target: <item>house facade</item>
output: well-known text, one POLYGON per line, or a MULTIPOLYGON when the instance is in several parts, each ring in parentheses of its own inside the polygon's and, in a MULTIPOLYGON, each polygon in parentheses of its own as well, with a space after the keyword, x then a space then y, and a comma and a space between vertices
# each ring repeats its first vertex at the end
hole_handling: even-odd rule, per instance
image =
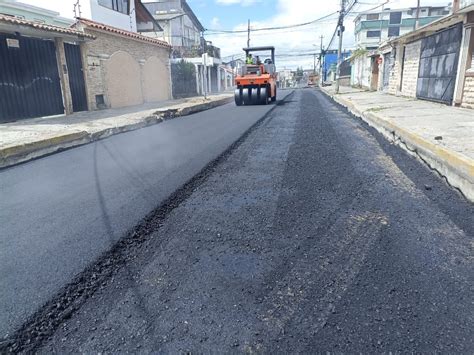
POLYGON ((51 25, 14 16, 0 15, 0 122, 7 122, 36 117, 69 114, 74 112, 87 110, 87 104, 85 100, 85 83, 81 58, 81 46, 94 40, 94 36, 75 29, 51 25))
POLYGON ((161 29, 148 12, 141 0, 78 0, 74 6, 74 14, 76 18, 83 18, 90 19, 96 22, 105 24, 109 26, 132 32, 161 31, 161 29))
MULTIPOLYGON (((442 6, 421 6, 420 8, 386 9, 376 12, 364 12, 358 15, 355 19, 356 56, 351 59, 352 66, 351 81, 351 85, 372 90, 378 90, 380 85, 388 92, 388 74, 383 75, 383 70, 388 71, 389 65, 379 68, 380 61, 379 48, 382 44, 397 38, 402 37, 412 32, 418 28, 426 26, 431 23, 441 19, 450 13, 452 9, 442 6), (383 78, 386 81, 379 85, 379 81, 383 78)), ((408 50, 408 56, 410 56, 410 47, 408 50)), ((387 56, 387 60, 391 59, 387 56)))
POLYGON ((82 62, 84 63, 87 86, 87 100, 89 109, 117 108, 142 104, 148 102, 154 102, 172 99, 169 57, 171 47, 166 42, 148 37, 137 33, 123 30, 87 19, 78 18, 75 27, 87 34, 94 36, 95 40, 82 45, 82 62))
POLYGON ((474 0, 454 3, 453 14, 449 15, 409 33, 387 42, 381 45, 377 52, 373 52, 373 58, 377 57, 377 68, 379 72, 377 89, 393 94, 438 102, 450 105, 474 108, 474 37, 473 33, 474 23, 474 0))
POLYGON ((140 31, 161 30, 158 23, 139 0, 78 0, 74 9, 77 15, 86 15, 93 18, 77 17, 75 21, 65 21, 56 13, 9 0, 1 9, 10 15, 0 15, 0 83, 0 122, 29 118, 65 114, 82 111, 122 107, 172 99, 170 68, 171 46, 164 41, 142 35, 140 31), (67 26, 59 26, 48 23, 59 23, 67 26), (34 19, 27 21, 26 16, 34 19))

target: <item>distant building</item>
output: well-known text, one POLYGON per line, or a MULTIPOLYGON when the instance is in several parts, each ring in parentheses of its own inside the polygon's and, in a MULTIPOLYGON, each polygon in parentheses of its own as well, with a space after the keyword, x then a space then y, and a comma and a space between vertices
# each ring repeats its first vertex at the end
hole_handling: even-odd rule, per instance
POLYGON ((14 17, 26 20, 44 24, 57 26, 62 27, 70 27, 74 22, 74 20, 62 17, 60 15, 58 12, 45 9, 27 4, 22 3, 15 0, 2 0, 0 3, 0 14, 14 17))
MULTIPOLYGON (((148 36, 164 40, 172 46, 172 63, 177 64, 182 61, 195 65, 195 90, 188 93, 189 85, 183 85, 182 87, 186 92, 176 92, 177 95, 187 94, 186 95, 195 93, 200 94, 212 92, 220 92, 226 88, 221 84, 225 81, 226 72, 223 68, 220 53, 220 49, 212 45, 212 42, 206 41, 203 36, 204 28, 186 0, 159 0, 161 1, 149 2, 144 4, 163 30, 160 32, 149 32, 143 33, 148 36), (203 54, 208 54, 204 63, 203 54)), ((173 82, 182 80, 178 77, 173 77, 173 82)))
MULTIPOLYGON (((323 81, 333 81, 335 77, 335 69, 337 65, 337 60, 338 56, 337 54, 337 50, 326 50, 323 59, 322 72, 323 70, 323 81)), ((350 57, 351 53, 350 51, 343 51, 342 54, 342 60, 344 60, 350 57)))
POLYGON ((391 9, 386 8, 381 11, 373 11, 360 13, 355 19, 355 37, 356 47, 370 50, 377 49, 380 43, 384 42, 385 40, 403 35, 417 28, 428 24, 450 13, 449 8, 444 6, 421 6, 418 13, 417 8, 391 9))
POLYGON ((204 28, 186 1, 178 0, 161 0, 163 1, 150 2, 145 4, 146 7, 153 16, 159 23, 163 30, 160 34, 162 40, 166 41, 175 48, 191 48, 201 45, 201 35, 204 30, 204 28))

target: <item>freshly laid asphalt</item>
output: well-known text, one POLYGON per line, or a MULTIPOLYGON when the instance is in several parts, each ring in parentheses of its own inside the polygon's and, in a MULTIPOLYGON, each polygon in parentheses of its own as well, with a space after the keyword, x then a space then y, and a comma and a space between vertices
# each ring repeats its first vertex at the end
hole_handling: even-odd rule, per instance
POLYGON ((230 104, 218 108, 116 136, 21 165, 0 171, 0 339, 10 335, 37 310, 89 264, 95 260, 170 195, 226 149, 274 106, 238 107, 230 104))
MULTIPOLYGON (((72 285, 65 288, 38 313, 8 345, 10 350, 36 350, 43 353, 96 352, 248 352, 275 353, 349 352, 472 353, 474 349, 473 264, 474 206, 421 163, 350 115, 317 90, 298 90, 278 106, 230 150, 189 184, 163 209, 159 209, 111 255, 105 256, 72 285)), ((97 206, 84 204, 64 228, 64 243, 76 243, 63 258, 75 260, 95 246, 99 237, 91 228, 91 236, 81 244, 83 236, 73 229, 82 215, 94 215, 103 225, 102 236, 114 235, 108 243, 118 239, 117 224, 132 212, 138 217, 147 211, 134 206, 138 201, 158 202, 152 179, 157 170, 140 170, 132 165, 144 155, 135 145, 145 144, 143 137, 129 144, 125 134, 113 145, 105 145, 108 141, 99 142, 88 155, 101 153, 101 165, 89 158, 89 176, 77 169, 72 158, 63 160, 63 169, 88 176, 97 206), (108 206, 125 192, 130 202, 120 205, 124 212, 110 213, 108 206), (108 163, 121 166, 120 177, 105 173, 108 163), (131 190, 113 189, 115 179, 127 180, 131 190), (135 151, 134 155, 124 157, 124 146, 135 151), (137 192, 137 185, 148 187, 137 192)), ((268 108, 227 106, 218 109, 228 126, 268 108)), ((30 211, 43 229, 52 228, 55 212, 61 214, 62 206, 51 202, 50 211, 30 211)), ((32 247, 18 234, 18 253, 32 247)), ((220 125, 211 137, 217 141, 224 134, 220 125)), ((48 258, 47 250, 34 257, 37 263, 48 258)), ((71 206, 78 204, 79 196, 70 193, 71 206)), ((149 161, 140 168, 149 169, 157 161, 149 161)), ((52 264, 64 268, 64 260, 58 259, 52 264)), ((58 269, 55 274, 61 275, 68 270, 58 269)), ((200 146, 205 150, 211 138, 200 146)), ((53 191, 54 184, 42 189, 53 191)), ((185 124, 179 120, 170 124, 185 124)))

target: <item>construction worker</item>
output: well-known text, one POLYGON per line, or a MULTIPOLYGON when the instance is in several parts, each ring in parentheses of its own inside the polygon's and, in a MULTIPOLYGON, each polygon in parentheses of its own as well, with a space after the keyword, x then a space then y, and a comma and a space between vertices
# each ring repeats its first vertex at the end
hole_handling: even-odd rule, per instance
POLYGON ((253 64, 253 59, 252 54, 249 54, 246 59, 246 64, 253 64))
POLYGON ((256 63, 257 65, 261 65, 262 63, 259 56, 257 56, 256 59, 256 63))

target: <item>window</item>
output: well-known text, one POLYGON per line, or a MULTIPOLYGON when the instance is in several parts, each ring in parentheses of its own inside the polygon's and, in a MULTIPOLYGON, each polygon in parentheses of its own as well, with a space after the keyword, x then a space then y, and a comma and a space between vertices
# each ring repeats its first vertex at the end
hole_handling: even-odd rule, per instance
POLYGON ((371 38, 380 37, 381 33, 382 32, 378 30, 376 31, 367 31, 367 38, 371 38))
POLYGON ((379 20, 379 14, 367 14, 367 20, 379 20))
POLYGON ((389 24, 400 24, 401 22, 402 17, 402 13, 400 12, 391 12, 390 15, 390 19, 389 24))
POLYGON ((129 8, 128 10, 129 5, 128 7, 129 0, 98 0, 99 5, 106 7, 115 11, 120 12, 124 14, 128 14, 129 8))
POLYGON ((398 26, 394 26, 396 27, 389 27, 388 30, 388 37, 395 37, 399 36, 400 32, 400 27, 398 26))

